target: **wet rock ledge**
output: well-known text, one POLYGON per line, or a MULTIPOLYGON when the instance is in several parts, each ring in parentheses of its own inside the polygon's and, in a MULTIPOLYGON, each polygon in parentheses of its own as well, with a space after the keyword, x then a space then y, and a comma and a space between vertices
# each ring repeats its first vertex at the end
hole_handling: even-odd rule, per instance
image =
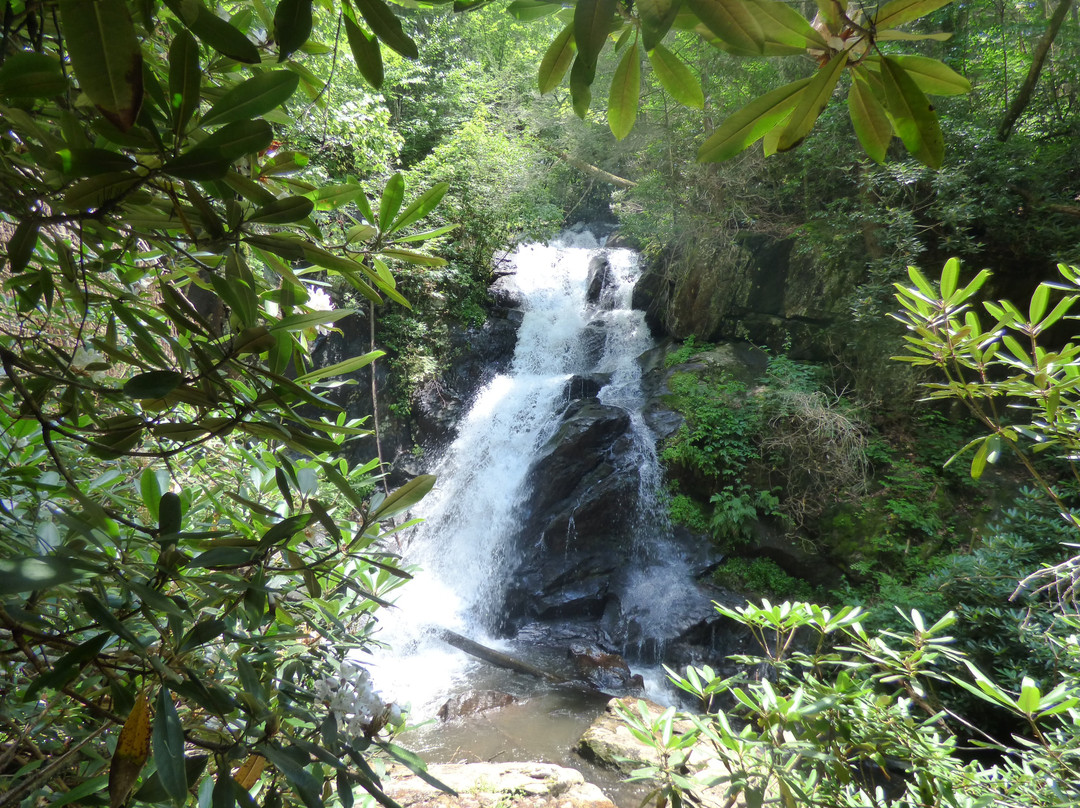
POLYGON ((384 784, 386 794, 404 808, 488 808, 512 806, 516 808, 615 808, 614 803, 595 785, 585 782, 583 775, 576 770, 545 763, 471 763, 467 764, 439 764, 428 766, 428 773, 454 789, 457 796, 440 791, 406 770, 392 772, 384 784))

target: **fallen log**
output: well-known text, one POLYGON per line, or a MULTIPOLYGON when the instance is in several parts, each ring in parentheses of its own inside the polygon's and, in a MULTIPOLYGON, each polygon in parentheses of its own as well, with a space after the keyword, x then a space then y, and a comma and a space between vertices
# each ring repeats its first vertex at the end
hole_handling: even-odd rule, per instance
POLYGON ((538 678, 557 684, 568 684, 581 687, 585 684, 537 667, 505 653, 489 648, 449 629, 441 628, 436 630, 436 635, 448 644, 460 650, 495 666, 538 678))

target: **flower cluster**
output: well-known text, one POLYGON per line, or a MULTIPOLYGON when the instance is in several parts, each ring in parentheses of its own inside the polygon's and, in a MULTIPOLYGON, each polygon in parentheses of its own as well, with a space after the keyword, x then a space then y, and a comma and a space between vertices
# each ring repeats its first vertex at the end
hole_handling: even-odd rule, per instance
POLYGON ((395 728, 403 723, 402 712, 398 705, 384 702, 373 686, 370 675, 360 664, 352 660, 343 660, 339 667, 338 675, 324 678, 315 683, 315 692, 334 715, 341 733, 351 737, 371 737, 387 726, 395 728))

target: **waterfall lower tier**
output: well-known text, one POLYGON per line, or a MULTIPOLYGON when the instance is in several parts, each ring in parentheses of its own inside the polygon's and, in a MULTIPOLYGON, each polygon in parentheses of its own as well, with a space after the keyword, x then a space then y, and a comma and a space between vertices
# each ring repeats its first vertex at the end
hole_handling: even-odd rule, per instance
POLYGON ((571 647, 591 649, 601 658, 615 652, 640 663, 690 660, 694 642, 709 644, 712 594, 695 582, 696 560, 677 540, 666 518, 656 437, 649 425, 646 368, 662 374, 656 347, 641 314, 629 305, 639 271, 637 255, 628 249, 606 249, 596 237, 585 231, 565 234, 550 245, 522 245, 511 257, 512 274, 500 280, 500 299, 514 301, 522 310, 517 342, 509 371, 494 377, 477 395, 458 427, 457 437, 433 470, 440 481, 421 507, 426 521, 407 539, 406 558, 420 569, 384 622, 381 637, 395 649, 377 660, 376 679, 387 696, 429 706, 419 711, 426 715, 475 665, 459 653, 431 640, 430 626, 440 626, 530 658, 571 677, 584 675, 571 647))

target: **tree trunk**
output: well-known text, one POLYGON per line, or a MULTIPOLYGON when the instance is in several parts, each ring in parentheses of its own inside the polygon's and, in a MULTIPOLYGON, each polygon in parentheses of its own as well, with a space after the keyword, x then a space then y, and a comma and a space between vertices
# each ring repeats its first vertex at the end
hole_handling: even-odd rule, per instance
POLYGON ((1049 50, 1061 27, 1073 0, 1060 0, 1050 22, 1033 55, 1032 62, 1025 80, 1009 106, 998 130, 997 136, 1000 141, 1005 142, 1011 134, 1016 123, 1029 104, 1049 50))
POLYGON ((631 188, 636 186, 636 182, 617 176, 598 167, 571 156, 564 152, 553 149, 549 147, 543 147, 557 157, 583 172, 589 176, 621 188, 631 188))

